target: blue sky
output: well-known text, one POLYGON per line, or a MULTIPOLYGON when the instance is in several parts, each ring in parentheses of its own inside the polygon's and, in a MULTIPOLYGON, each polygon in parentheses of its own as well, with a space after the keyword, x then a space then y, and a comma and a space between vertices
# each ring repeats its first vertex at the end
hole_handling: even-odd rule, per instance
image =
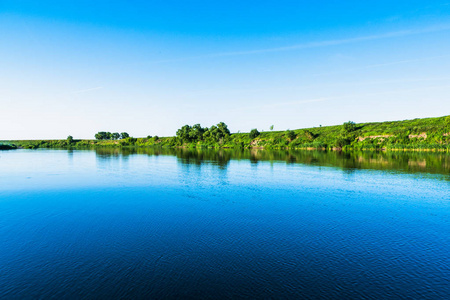
POLYGON ((450 1, 138 1, 0 1, 0 139, 66 138, 69 134, 77 138, 92 138, 97 131, 126 131, 137 137, 150 135, 169 136, 183 125, 199 123, 208 127, 221 121, 227 123, 232 131, 267 130, 273 124, 276 130, 340 124, 349 120, 357 122, 395 120, 448 115, 450 111, 450 1))

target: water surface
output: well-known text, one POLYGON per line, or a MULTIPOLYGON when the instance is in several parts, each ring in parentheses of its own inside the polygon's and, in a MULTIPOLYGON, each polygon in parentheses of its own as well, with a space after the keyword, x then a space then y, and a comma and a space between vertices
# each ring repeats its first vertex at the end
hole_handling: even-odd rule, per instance
POLYGON ((0 151, 0 298, 22 299, 74 297, 185 298, 291 298, 321 299, 352 298, 382 299, 386 298, 441 299, 450 295, 450 160, 448 154, 425 153, 355 153, 283 151, 202 151, 141 149, 137 150, 100 149, 95 150, 30 150, 0 151))

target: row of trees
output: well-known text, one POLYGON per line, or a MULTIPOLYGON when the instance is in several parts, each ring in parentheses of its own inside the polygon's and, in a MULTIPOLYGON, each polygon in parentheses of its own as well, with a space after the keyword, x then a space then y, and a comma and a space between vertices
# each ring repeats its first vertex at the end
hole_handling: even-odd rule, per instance
POLYGON ((177 130, 176 135, 182 142, 187 143, 197 142, 201 141, 210 142, 222 142, 230 137, 231 134, 227 125, 223 122, 221 122, 216 125, 214 125, 209 128, 205 127, 201 127, 200 123, 192 126, 188 125, 185 125, 181 128, 177 130))
MULTIPOLYGON (((235 142, 231 135, 230 131, 224 121, 210 127, 202 127, 199 123, 192 126, 185 125, 176 131, 176 138, 173 142, 174 144, 179 145, 186 143, 196 143, 200 142, 208 144, 215 143, 223 144, 229 142, 235 142)), ((317 136, 308 130, 303 130, 298 135, 295 131, 287 129, 280 137, 274 137, 273 142, 277 144, 284 143, 295 143, 312 142, 317 136), (283 137, 288 140, 283 143, 283 137)), ((334 145, 337 147, 343 147, 352 143, 356 137, 357 126, 353 121, 349 121, 344 123, 339 133, 334 140, 334 145)), ((98 140, 114 140, 123 139, 125 143, 130 144, 135 143, 130 138, 129 134, 125 132, 119 133, 113 133, 101 131, 94 136, 98 140)), ((252 129, 248 134, 248 138, 255 139, 262 134, 256 129, 252 129)), ((67 138, 70 145, 73 141, 71 137, 67 138)), ((155 136, 154 141, 158 141, 159 137, 155 136)), ((148 135, 147 140, 153 139, 148 135)), ((273 130, 273 124, 270 129, 273 130)))
POLYGON ((125 132, 120 133, 120 134, 117 132, 114 133, 101 131, 96 134, 95 135, 95 139, 100 140, 113 140, 124 139, 129 137, 129 134, 125 132))
MULTIPOLYGON (((224 122, 221 122, 216 125, 214 125, 209 128, 203 127, 200 124, 196 124, 192 126, 186 125, 177 130, 176 135, 182 143, 190 143, 203 141, 208 142, 221 142, 228 139, 231 135, 230 131, 224 122)), ((130 137, 128 133, 124 132, 120 133, 115 132, 115 133, 101 131, 94 135, 96 140, 112 140, 125 139, 130 137)), ((262 134, 255 128, 250 131, 248 135, 249 138, 254 139, 262 134)), ((354 130, 355 123, 351 122, 344 123, 345 131, 349 132, 354 130)), ((291 130, 287 130, 285 134, 289 140, 294 140, 297 136, 295 132, 291 130)), ((70 135, 68 138, 69 143, 73 141, 73 139, 70 135)), ((155 140, 159 140, 159 136, 154 136, 155 140)), ((151 139, 153 136, 147 136, 147 139, 151 139)), ((269 128, 273 131, 273 125, 269 128)))

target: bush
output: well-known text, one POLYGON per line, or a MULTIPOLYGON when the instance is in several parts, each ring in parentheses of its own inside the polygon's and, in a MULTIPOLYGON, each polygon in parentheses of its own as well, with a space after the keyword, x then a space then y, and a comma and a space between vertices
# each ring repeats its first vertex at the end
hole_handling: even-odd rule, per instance
POLYGON ((348 145, 350 144, 350 140, 347 138, 343 136, 338 136, 335 141, 335 146, 339 148, 343 148, 343 147, 348 145))
POLYGON ((449 128, 450 128, 450 116, 448 116, 446 117, 444 123, 445 121, 445 126, 449 128))
POLYGON ((343 124, 343 129, 344 127, 345 132, 350 133, 348 132, 352 132, 356 130, 356 124, 352 121, 348 121, 343 124))
POLYGON ((291 141, 295 139, 296 137, 296 136, 295 132, 291 130, 287 130, 285 134, 287 138, 291 141))
POLYGON ((259 136, 260 134, 260 132, 255 128, 256 129, 252 129, 249 134, 249 138, 253 139, 259 136))

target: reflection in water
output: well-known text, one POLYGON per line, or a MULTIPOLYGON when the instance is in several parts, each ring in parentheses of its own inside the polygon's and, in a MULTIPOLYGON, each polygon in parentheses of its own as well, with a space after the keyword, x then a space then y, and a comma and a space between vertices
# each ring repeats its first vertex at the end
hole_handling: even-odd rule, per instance
POLYGON ((192 149, 144 148, 96 148, 97 159, 100 161, 120 156, 125 161, 129 155, 135 154, 176 156, 182 164, 199 166, 207 164, 215 165, 225 170, 231 160, 248 160, 253 164, 257 164, 261 161, 284 161, 289 164, 293 164, 297 163, 321 166, 329 166, 341 168, 350 174, 356 169, 396 170, 409 173, 422 172, 447 175, 450 174, 450 155, 446 153, 420 152, 379 152, 357 151, 347 152, 325 151, 266 150, 254 149, 255 150, 241 149, 192 149))
POLYGON ((67 150, 68 157, 68 161, 70 165, 73 165, 73 151, 74 150, 71 149, 67 150))

